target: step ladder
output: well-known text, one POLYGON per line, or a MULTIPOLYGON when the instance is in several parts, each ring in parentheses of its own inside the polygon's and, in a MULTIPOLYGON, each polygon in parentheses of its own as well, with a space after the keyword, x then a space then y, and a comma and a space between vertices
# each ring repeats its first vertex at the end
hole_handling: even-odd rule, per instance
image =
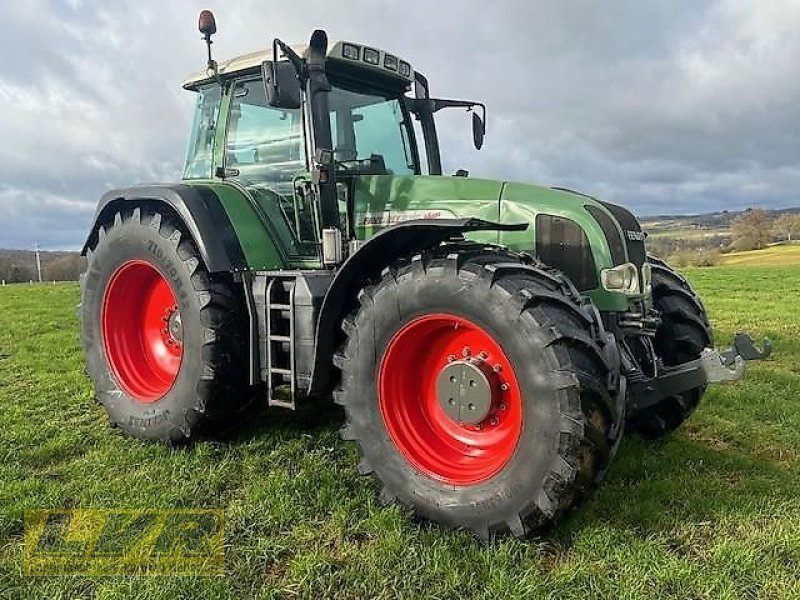
POLYGON ((265 374, 268 388, 268 405, 295 409, 295 386, 296 385, 294 335, 294 294, 295 282, 293 278, 283 278, 277 277, 269 280, 266 291, 266 370, 265 374))

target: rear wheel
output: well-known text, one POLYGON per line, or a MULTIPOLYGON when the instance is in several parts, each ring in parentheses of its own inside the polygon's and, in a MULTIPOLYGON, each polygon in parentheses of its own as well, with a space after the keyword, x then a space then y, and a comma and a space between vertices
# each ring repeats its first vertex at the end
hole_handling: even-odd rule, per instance
MULTIPOLYGON (((661 324, 656 332, 654 343, 656 353, 668 367, 698 359, 705 347, 713 347, 713 335, 706 311, 701 301, 684 277, 672 269, 663 261, 649 255, 648 260, 652 268, 653 304, 660 314, 661 324)), ((649 438, 655 438, 677 429, 696 409, 705 391, 704 385, 688 391, 666 398, 657 404, 632 416, 628 425, 629 429, 649 438)))
POLYGON ((547 526, 587 495, 609 466, 619 435, 619 409, 611 394, 619 379, 615 344, 606 337, 593 306, 584 303, 571 285, 557 274, 525 264, 514 254, 468 246, 416 257, 385 272, 378 285, 361 290, 358 309, 342 323, 347 339, 334 361, 343 373, 334 399, 345 407, 347 421, 342 437, 357 442, 361 453, 360 472, 374 475, 382 487, 382 499, 408 506, 421 516, 453 526, 470 528, 484 539, 508 529, 520 538, 547 526))
POLYGON ((242 301, 230 278, 208 275, 192 241, 179 222, 152 210, 138 208, 116 214, 113 222, 101 226, 96 244, 91 253, 83 283, 81 314, 81 335, 86 358, 86 370, 94 384, 96 396, 107 412, 110 421, 137 438, 175 443, 183 442, 200 431, 217 434, 235 427, 254 408, 254 398, 247 386, 242 301))

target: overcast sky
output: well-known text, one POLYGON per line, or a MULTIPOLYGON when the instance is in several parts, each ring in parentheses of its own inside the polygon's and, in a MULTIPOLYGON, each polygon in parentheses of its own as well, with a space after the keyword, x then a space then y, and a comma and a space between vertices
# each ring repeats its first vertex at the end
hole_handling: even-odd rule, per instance
POLYGON ((180 175, 193 98, 179 86, 185 75, 204 66, 204 47, 195 26, 199 9, 214 9, 219 29, 213 49, 218 60, 268 46, 273 36, 302 42, 316 26, 327 29, 330 38, 360 41, 396 52, 429 77, 434 96, 484 100, 489 110, 487 141, 481 153, 472 149, 468 118, 450 113, 440 125, 446 172, 465 167, 475 176, 566 185, 631 207, 638 215, 800 205, 800 0, 621 0, 419 1, 242 1, 210 2, 27 0, 4 3, 0 56, 0 247, 29 248, 37 240, 46 248, 77 248, 83 241, 97 200, 105 190, 141 182, 176 180, 180 175))

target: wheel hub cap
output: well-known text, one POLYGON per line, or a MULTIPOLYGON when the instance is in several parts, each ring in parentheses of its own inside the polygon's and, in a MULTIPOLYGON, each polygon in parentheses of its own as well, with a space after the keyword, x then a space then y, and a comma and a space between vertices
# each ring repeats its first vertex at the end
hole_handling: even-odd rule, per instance
POLYGON ((482 422, 488 416, 492 406, 494 382, 492 380, 494 373, 479 359, 454 361, 442 369, 437 380, 437 395, 439 403, 444 413, 453 420, 461 424, 476 425, 482 422))
POLYGON ((183 333, 180 313, 177 309, 177 306, 173 306, 168 312, 167 323, 167 329, 168 339, 166 340, 168 344, 178 344, 182 343, 182 337, 183 333))

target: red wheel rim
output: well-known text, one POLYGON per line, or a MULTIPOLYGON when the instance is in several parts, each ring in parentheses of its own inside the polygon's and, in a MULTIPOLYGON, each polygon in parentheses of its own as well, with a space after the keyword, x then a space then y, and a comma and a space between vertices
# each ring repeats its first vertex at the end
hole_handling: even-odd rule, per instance
POLYGON ((137 401, 144 403, 152 403, 163 397, 171 388, 177 377, 182 357, 182 329, 176 297, 165 277, 153 265, 141 260, 132 260, 123 264, 114 272, 104 294, 101 319, 104 348, 112 371, 120 386, 137 401))
POLYGON ((474 485, 487 480, 503 469, 515 450, 522 427, 522 410, 520 390, 511 363, 496 340, 481 327, 466 319, 446 314, 433 314, 417 318, 400 329, 391 340, 380 364, 378 385, 379 405, 384 423, 393 442, 406 459, 420 471, 433 478, 453 485, 474 485), (491 409, 484 419, 476 425, 466 425, 453 420, 440 405, 436 387, 437 377, 449 363, 465 358, 484 362, 492 371, 491 409))

